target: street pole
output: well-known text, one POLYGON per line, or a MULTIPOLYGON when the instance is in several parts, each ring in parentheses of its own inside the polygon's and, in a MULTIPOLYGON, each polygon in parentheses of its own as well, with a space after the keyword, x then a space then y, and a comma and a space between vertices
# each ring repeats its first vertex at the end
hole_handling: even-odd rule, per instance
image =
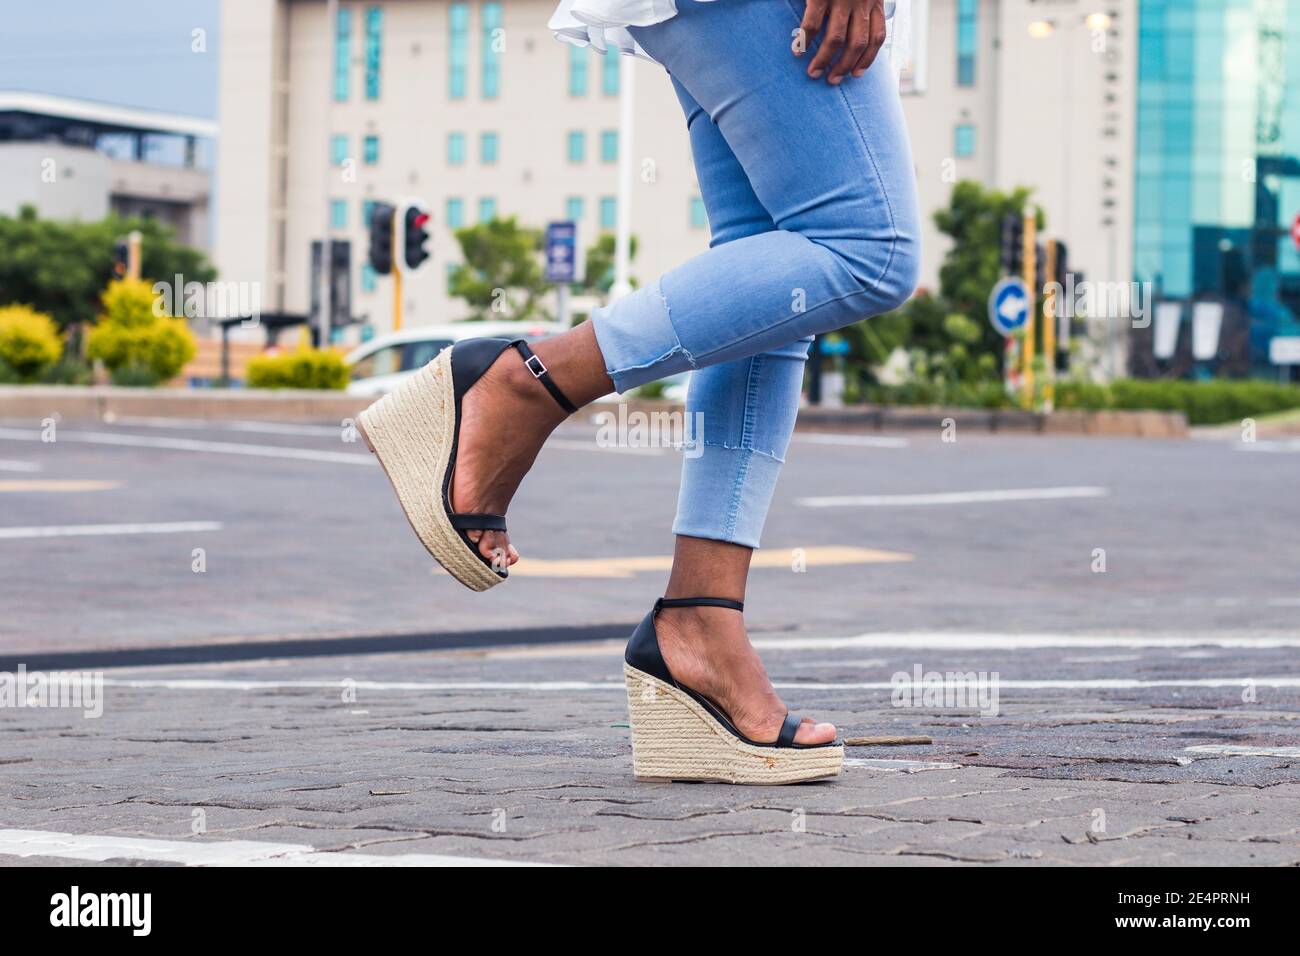
MULTIPOLYGON (((1052 293, 1043 295, 1043 350, 1045 358, 1044 383, 1044 411, 1051 412, 1054 407, 1054 387, 1056 356, 1056 328, 1057 294, 1054 287, 1052 293)), ((1046 242, 1046 263, 1044 272, 1049 284, 1056 281, 1057 259, 1057 241, 1053 239, 1046 242)))
MULTIPOLYGON (((334 98, 333 88, 334 84, 331 57, 327 54, 324 58, 325 74, 322 86, 326 96, 325 122, 323 126, 325 139, 324 146, 320 154, 327 162, 322 201, 323 223, 324 227, 322 231, 320 280, 323 285, 320 300, 321 306, 319 332, 319 346, 322 350, 328 347, 331 329, 332 297, 331 267, 332 263, 331 206, 332 148, 331 118, 334 98)), ((338 30, 338 0, 326 0, 326 49, 331 51, 334 45, 327 41, 338 30)))
POLYGON ((631 200, 633 176, 634 100, 634 56, 607 52, 607 55, 620 55, 620 90, 619 158, 615 245, 614 280, 610 292, 611 301, 630 293, 632 289, 630 278, 631 236, 631 200))
POLYGON ((1022 257, 1024 281, 1029 299, 1022 357, 1022 386, 1024 390, 1023 400, 1026 406, 1032 409, 1034 402, 1034 381, 1033 364, 1036 348, 1036 318, 1038 295, 1036 288, 1036 279, 1037 267, 1036 216, 1031 212, 1025 214, 1023 220, 1023 253, 1022 257))
POLYGON ((127 278, 134 280, 140 280, 142 272, 142 232, 133 229, 127 236, 127 278))

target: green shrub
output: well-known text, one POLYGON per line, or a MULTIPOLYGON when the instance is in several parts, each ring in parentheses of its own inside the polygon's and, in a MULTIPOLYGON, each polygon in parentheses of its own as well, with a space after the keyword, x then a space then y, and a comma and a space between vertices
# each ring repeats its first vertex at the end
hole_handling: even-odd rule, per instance
POLYGON ((248 386, 253 388, 328 389, 344 389, 349 381, 349 371, 340 354, 332 350, 322 350, 303 347, 295 351, 277 355, 258 356, 249 361, 246 374, 248 386))
POLYGON ((24 305, 0 306, 0 361, 3 365, 5 378, 20 382, 36 381, 44 371, 59 361, 63 351, 63 344, 52 317, 24 305))
POLYGON ((1062 409, 1101 410, 1113 407, 1113 400, 1109 388, 1104 385, 1078 381, 1061 381, 1056 384, 1054 392, 1055 406, 1062 409))
POLYGON ((1218 424, 1300 407, 1300 387, 1257 380, 1129 380, 1118 380, 1108 386, 1074 382, 1063 382, 1057 385, 1056 402, 1058 408, 1183 411, 1190 424, 1218 424))
POLYGON ((110 284, 101 297, 103 312, 87 337, 87 356, 101 360, 110 371, 115 385, 155 385, 175 378, 197 352, 194 337, 183 320, 156 313, 154 306, 155 297, 150 285, 140 280, 120 280, 110 284))

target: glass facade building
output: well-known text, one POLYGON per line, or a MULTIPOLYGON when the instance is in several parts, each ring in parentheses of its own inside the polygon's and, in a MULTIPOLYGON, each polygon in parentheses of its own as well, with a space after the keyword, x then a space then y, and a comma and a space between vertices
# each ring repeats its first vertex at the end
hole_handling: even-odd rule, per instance
POLYGON ((1268 341, 1275 335, 1300 335, 1300 255, 1290 233, 1300 211, 1300 4, 1277 0, 1141 0, 1139 28, 1134 215, 1134 269, 1136 281, 1148 282, 1158 299, 1183 301, 1214 300, 1225 304, 1225 333, 1231 315, 1243 322, 1249 341, 1249 365, 1256 373, 1267 368, 1268 341))

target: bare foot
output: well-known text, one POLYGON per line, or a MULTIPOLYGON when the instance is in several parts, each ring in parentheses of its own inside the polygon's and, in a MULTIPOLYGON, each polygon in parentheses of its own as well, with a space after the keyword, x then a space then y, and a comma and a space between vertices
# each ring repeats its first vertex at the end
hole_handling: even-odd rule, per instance
MULTIPOLYGON (((508 347, 462 398, 458 448, 450 495, 453 511, 506 514, 511 500, 549 435, 567 416, 542 385, 526 368, 517 350, 508 347)), ((469 538, 477 543, 480 553, 500 566, 513 565, 519 558, 505 531, 467 531, 469 538)))
MULTIPOLYGON (((671 673, 680 683, 705 696, 726 713, 740 732, 752 740, 763 743, 776 742, 788 710, 774 690, 757 653, 749 642, 741 614, 733 610, 710 607, 664 608, 656 617, 656 631, 660 650, 671 673)), ((837 735, 834 725, 805 717, 794 739, 798 744, 820 744, 832 742, 837 735)))

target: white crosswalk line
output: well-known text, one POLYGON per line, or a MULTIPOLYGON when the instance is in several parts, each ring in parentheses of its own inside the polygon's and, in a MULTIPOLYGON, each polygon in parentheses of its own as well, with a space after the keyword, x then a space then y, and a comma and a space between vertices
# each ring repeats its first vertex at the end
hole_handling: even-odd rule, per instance
POLYGON ((176 863, 191 866, 316 866, 339 867, 482 866, 525 866, 546 865, 515 861, 428 854, 402 854, 386 855, 319 851, 310 845, 247 841, 171 840, 12 829, 0 830, 0 855, 98 861, 125 859, 176 863))

